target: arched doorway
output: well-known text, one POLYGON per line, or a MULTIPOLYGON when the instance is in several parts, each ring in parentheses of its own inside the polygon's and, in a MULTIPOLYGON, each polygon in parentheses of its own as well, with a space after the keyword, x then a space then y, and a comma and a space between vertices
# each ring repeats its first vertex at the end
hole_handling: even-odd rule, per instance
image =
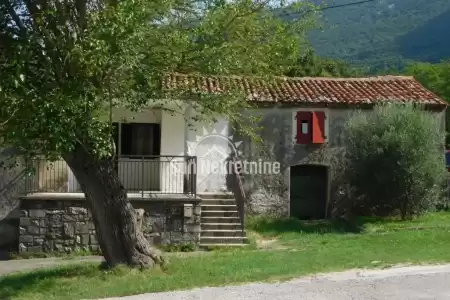
POLYGON ((290 216, 304 220, 324 219, 326 215, 327 204, 329 196, 329 169, 327 165, 308 164, 304 165, 300 165, 292 166, 290 170, 290 216))

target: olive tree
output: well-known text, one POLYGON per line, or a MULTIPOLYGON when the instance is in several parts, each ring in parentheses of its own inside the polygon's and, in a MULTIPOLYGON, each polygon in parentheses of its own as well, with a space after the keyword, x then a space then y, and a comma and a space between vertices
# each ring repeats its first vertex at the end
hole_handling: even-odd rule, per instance
POLYGON ((347 123, 345 179, 350 186, 352 191, 353 209, 360 214, 393 215, 398 213, 404 219, 423 212, 432 206, 441 194, 439 190, 447 174, 444 161, 444 152, 445 130, 443 125, 444 119, 420 107, 400 104, 387 104, 374 107, 372 114, 365 111, 355 114, 347 123))
MULTIPOLYGON (((284 74, 307 45, 305 35, 314 23, 315 6, 302 1, 290 8, 293 13, 309 11, 301 19, 287 22, 273 17, 271 9, 275 1, 236 0, 232 1, 212 0, 0 0, 0 142, 4 145, 16 149, 18 155, 29 157, 41 155, 50 160, 63 158, 71 168, 92 209, 99 244, 109 266, 120 264, 151 266, 164 261, 161 255, 151 247, 138 228, 135 212, 127 198, 127 192, 117 176, 112 159, 111 122, 106 116, 112 107, 118 106, 137 111, 151 104, 178 113, 172 104, 180 101, 170 100, 161 88, 161 78, 169 72, 198 72, 208 74, 256 74, 262 76, 284 74)), ((247 104, 240 96, 226 98, 213 95, 198 95, 195 102, 191 102, 202 118, 213 118, 219 113, 237 121, 241 118, 240 109, 247 104)), ((178 100, 187 99, 183 91, 179 91, 178 100)))

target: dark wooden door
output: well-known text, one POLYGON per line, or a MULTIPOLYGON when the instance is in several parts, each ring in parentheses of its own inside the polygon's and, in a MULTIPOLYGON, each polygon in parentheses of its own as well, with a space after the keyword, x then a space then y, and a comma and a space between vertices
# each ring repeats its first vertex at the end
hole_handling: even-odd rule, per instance
POLYGON ((290 202, 290 215, 293 217, 305 220, 323 219, 326 215, 326 206, 328 195, 328 169, 326 166, 318 165, 300 165, 291 167, 290 202))

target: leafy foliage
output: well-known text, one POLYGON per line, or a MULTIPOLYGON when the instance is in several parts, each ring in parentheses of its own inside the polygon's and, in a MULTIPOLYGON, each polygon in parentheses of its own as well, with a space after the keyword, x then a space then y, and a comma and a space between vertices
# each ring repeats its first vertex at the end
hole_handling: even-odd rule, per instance
POLYGON ((162 249, 166 252, 192 252, 196 251, 197 248, 195 244, 191 243, 184 243, 180 244, 172 244, 161 246, 162 249))
POLYGON ((347 125, 348 134, 346 144, 346 179, 351 187, 354 210, 359 214, 368 215, 392 215, 399 212, 403 219, 423 212, 434 204, 440 192, 439 188, 447 173, 444 167, 443 156, 443 146, 444 136, 440 129, 439 119, 420 109, 409 106, 405 107, 390 104, 376 107, 373 114, 366 114, 358 113, 350 119, 347 125))
MULTIPOLYGON (((99 158, 111 153, 110 127, 107 116, 109 107, 124 107, 135 111, 151 104, 178 113, 185 107, 177 102, 157 100, 166 98, 161 87, 161 77, 168 72, 199 72, 209 74, 282 74, 292 65, 307 43, 305 34, 315 25, 313 16, 289 23, 274 18, 268 2, 241 0, 231 2, 210 0, 198 1, 170 0, 148 1, 141 0, 109 1, 85 0, 61 1, 39 1, 17 0, 0 2, 0 71, 2 78, 0 85, 0 138, 5 145, 13 146, 30 155, 43 154, 53 159, 74 149, 75 145, 82 145, 99 158)), ((190 102, 203 118, 225 113, 230 119, 239 120, 241 116, 238 112, 247 103, 237 96, 225 99, 216 95, 199 95, 195 102, 190 102)), ((314 7, 306 3, 298 3, 293 9, 300 11, 314 7)))
POLYGON ((356 68, 336 59, 322 58, 315 54, 312 49, 300 56, 296 63, 286 74, 287 76, 296 77, 356 77, 361 75, 361 71, 356 68))
MULTIPOLYGON (((450 103, 450 61, 446 60, 436 64, 419 62, 411 63, 407 64, 406 67, 400 70, 392 70, 388 72, 391 74, 402 74, 412 76, 417 80, 425 87, 440 97, 450 103)), ((450 127, 450 116, 446 113, 446 128, 448 133, 450 127)), ((450 138, 447 134, 446 143, 448 146, 450 142, 450 138)))
POLYGON ((406 74, 413 76, 424 86, 435 93, 443 99, 450 102, 450 60, 445 60, 440 63, 435 64, 427 63, 413 63, 408 65, 405 70, 406 74))

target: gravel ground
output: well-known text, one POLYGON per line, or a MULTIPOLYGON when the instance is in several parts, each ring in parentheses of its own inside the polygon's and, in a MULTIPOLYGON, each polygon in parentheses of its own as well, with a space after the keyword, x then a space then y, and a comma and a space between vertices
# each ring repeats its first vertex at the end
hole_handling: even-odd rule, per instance
POLYGON ((117 298, 108 298, 107 300, 230 300, 299 300, 303 299, 312 300, 407 300, 423 300, 427 299, 440 300, 450 300, 450 265, 436 266, 408 267, 369 271, 365 270, 355 270, 338 273, 332 273, 310 277, 305 277, 300 279, 282 283, 262 283, 212 288, 204 288, 187 291, 147 294, 117 298))

